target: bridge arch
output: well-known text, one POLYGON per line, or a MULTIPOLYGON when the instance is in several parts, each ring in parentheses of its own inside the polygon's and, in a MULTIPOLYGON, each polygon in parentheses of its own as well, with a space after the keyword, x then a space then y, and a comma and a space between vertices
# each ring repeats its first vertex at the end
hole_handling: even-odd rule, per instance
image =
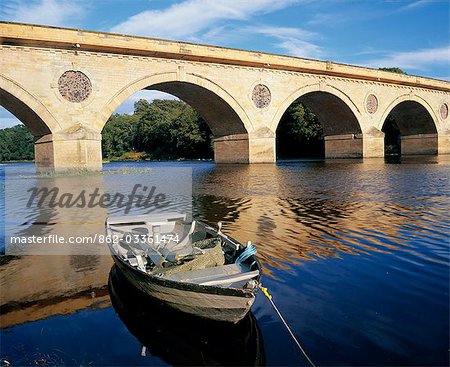
POLYGON ((0 105, 2 106, 19 119, 23 124, 27 126, 32 134, 37 137, 57 132, 57 131, 61 130, 61 126, 55 118, 39 100, 24 88, 14 81, 0 74, 0 105))
POLYGON ((342 101, 352 112, 357 120, 358 124, 359 124, 361 114, 358 108, 347 94, 335 87, 327 84, 316 83, 314 84, 310 84, 297 89, 286 98, 281 104, 277 111, 272 120, 271 129, 275 131, 283 115, 290 106, 293 103, 299 99, 303 96, 310 93, 327 93, 332 95, 336 97, 342 101))
POLYGON ((405 94, 396 98, 385 110, 379 123, 379 129, 385 133, 385 155, 397 154, 406 155, 437 154, 438 148, 438 140, 439 120, 432 108, 426 101, 418 96, 409 94, 405 94))
POLYGON ((220 137, 229 135, 246 134, 253 130, 252 122, 237 100, 221 87, 210 80, 195 74, 187 73, 181 76, 178 72, 169 72, 150 75, 138 79, 130 83, 122 89, 111 98, 103 109, 101 116, 101 120, 97 122, 97 127, 101 130, 108 119, 115 110, 127 99, 132 95, 140 90, 147 89, 156 90, 174 95, 190 105, 199 112, 208 124, 215 137, 220 137))
POLYGON ((313 111, 322 126, 325 143, 325 157, 332 158, 362 157, 363 153, 361 119, 361 113, 359 109, 347 94, 335 87, 327 84, 320 83, 316 83, 299 88, 288 96, 281 104, 274 116, 271 126, 272 131, 276 131, 283 116, 290 106, 296 101, 300 102, 313 111))
POLYGON ((148 75, 133 81, 123 88, 112 97, 105 106, 101 115, 95 126, 100 131, 116 108, 133 94, 144 89, 156 90, 174 95, 190 105, 201 115, 208 125, 214 137, 214 158, 216 163, 250 163, 250 150, 248 133, 254 130, 251 120, 235 98, 217 84, 210 80, 196 74, 182 72, 178 69, 178 72, 171 72, 148 75))
POLYGON ((405 94, 398 97, 392 101, 384 111, 379 124, 378 129, 381 130, 383 126, 388 115, 393 111, 395 107, 399 105, 403 102, 414 102, 419 105, 428 112, 430 118, 433 123, 436 130, 439 130, 440 128, 439 120, 435 112, 429 103, 424 99, 416 95, 409 94, 405 94))

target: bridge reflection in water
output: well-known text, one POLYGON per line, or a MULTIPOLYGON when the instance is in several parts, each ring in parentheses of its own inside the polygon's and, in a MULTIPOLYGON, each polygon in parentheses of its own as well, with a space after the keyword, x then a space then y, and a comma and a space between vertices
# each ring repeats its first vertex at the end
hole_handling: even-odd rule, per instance
POLYGON ((116 266, 112 267, 108 285, 113 306, 119 316, 130 332, 138 339, 142 346, 141 354, 150 353, 155 357, 160 357, 167 363, 171 365, 246 365, 257 366, 264 365, 264 347, 261 334, 255 318, 250 312, 243 320, 236 325, 203 320, 171 310, 159 302, 153 301, 134 288, 121 274, 116 266))
MULTIPOLYGON (((306 328, 312 317, 322 327, 331 322, 336 330, 348 330, 362 337, 369 337, 372 329, 386 341, 385 332, 413 346, 416 351, 432 347, 411 339, 412 333, 402 329, 413 327, 418 330, 430 326, 429 332, 442 336, 447 320, 441 329, 429 318, 426 324, 397 321, 395 331, 382 322, 395 323, 395 314, 378 321, 367 313, 381 309, 364 303, 365 298, 376 305, 379 299, 373 285, 384 287, 386 296, 384 314, 400 310, 403 318, 410 314, 405 308, 413 304, 436 315, 441 315, 446 306, 443 297, 448 267, 448 237, 444 219, 448 217, 448 161, 439 156, 427 161, 423 159, 388 165, 381 161, 364 161, 283 163, 278 165, 241 165, 219 166, 208 163, 193 163, 194 198, 193 207, 196 216, 212 224, 222 220, 225 232, 243 242, 250 240, 257 246, 265 275, 265 282, 275 289, 282 308, 298 333, 306 328), (350 301, 340 298, 338 291, 345 295, 348 289, 339 287, 352 286, 352 317, 332 313, 350 301), (309 297, 313 297, 316 306, 296 303, 306 301, 298 288, 304 283, 309 297), (339 281, 332 281, 323 274, 335 274, 339 281), (396 274, 396 282, 384 277, 388 274, 396 274), (288 300, 282 293, 293 295, 288 300), (414 281, 413 289, 406 285, 414 281), (365 324, 368 316, 372 324, 365 324), (319 264, 315 273, 313 264, 319 264), (323 282, 308 284, 314 280, 323 282)), ((26 256, 12 259, 0 265, 1 313, 1 327, 5 328, 57 315, 66 315, 82 309, 100 309, 110 306, 107 284, 112 262, 109 256, 95 255, 75 255, 71 256, 26 256)), ((182 362, 170 359, 155 341, 156 334, 139 326, 140 321, 149 326, 154 320, 146 319, 146 314, 131 319, 122 310, 141 306, 135 303, 122 305, 113 293, 113 303, 123 321, 140 342, 169 363, 182 362), (146 339, 145 329, 155 338, 146 339)), ((255 312, 259 321, 272 322, 267 310, 261 311, 261 300, 257 300, 255 312)), ((246 321, 246 331, 237 338, 253 337, 258 331, 252 319, 246 321)), ((133 175, 118 175, 114 181, 133 180, 133 175)), ((365 357, 355 352, 355 364, 360 363, 365 357)), ((214 353, 212 358, 238 358, 214 353)), ((388 349, 376 349, 380 359, 388 349)), ((311 354, 321 354, 310 344, 311 354)), ((124 165, 118 163, 110 166, 117 170, 124 165)), ((171 338, 173 330, 169 328, 165 336, 171 338)), ((263 338, 273 342, 270 333, 263 338)), ((319 338, 318 346, 326 342, 319 338)), ((325 343, 336 343, 333 338, 325 343)), ((398 359, 406 363, 410 359, 398 359)), ((57 212, 54 218, 61 218, 57 212)), ((188 342, 198 343, 199 339, 188 342)))
MULTIPOLYGON (((390 180, 388 175, 379 178, 387 187, 379 192, 361 191, 361 185, 376 185, 372 175, 382 163, 375 161, 374 165, 339 162, 328 165, 322 162, 309 162, 311 169, 305 177, 300 174, 304 169, 289 164, 275 168, 271 165, 239 166, 206 166, 195 179, 193 207, 196 216, 212 224, 222 221, 226 232, 243 242, 250 240, 256 244, 265 275, 274 276, 273 269, 288 269, 305 261, 313 261, 330 257, 338 258, 345 254, 359 255, 374 252, 384 253, 397 250, 409 251, 409 244, 403 241, 399 229, 414 223, 415 218, 405 214, 409 209, 391 199, 404 193, 402 183, 390 180), (340 177, 343 171, 354 172, 356 183, 340 177), (320 178, 321 172, 326 168, 328 178, 334 180, 331 184, 320 178)), ((0 279, 2 311, 1 328, 46 317, 56 314, 67 314, 107 299, 105 289, 112 262, 109 255, 62 255, 13 257, 0 266, 0 279)), ((54 231, 61 235, 61 228, 68 235, 80 235, 104 231, 103 219, 107 214, 106 210, 97 208, 77 211, 45 207, 26 215, 27 223, 65 223, 54 231)), ((70 180, 52 179, 53 185, 64 189, 65 185, 82 187, 87 178, 71 176, 70 180)), ((99 187, 106 185, 100 176, 88 179, 99 187)), ((43 225, 46 234, 51 233, 52 227, 43 225)), ((133 180, 133 175, 128 175, 120 180, 133 180)), ((100 253, 107 254, 106 244, 100 253)), ((27 235, 26 227, 20 234, 27 235)), ((78 248, 71 248, 76 253, 78 248)))

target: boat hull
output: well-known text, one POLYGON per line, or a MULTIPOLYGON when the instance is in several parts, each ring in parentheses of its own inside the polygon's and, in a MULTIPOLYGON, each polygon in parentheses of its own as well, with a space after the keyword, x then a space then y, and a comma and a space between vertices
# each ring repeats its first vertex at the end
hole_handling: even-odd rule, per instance
POLYGON ((212 320, 236 323, 245 317, 253 304, 255 299, 255 291, 236 289, 231 289, 171 281, 146 274, 130 266, 113 254, 114 261, 119 270, 131 284, 144 293, 149 296, 164 303, 170 307, 176 310, 203 318, 212 320))
POLYGON ((146 346, 146 354, 151 353, 154 357, 161 358, 167 365, 178 366, 265 366, 264 342, 256 320, 251 311, 237 324, 217 322, 192 316, 172 309, 161 302, 149 297, 130 284, 114 265, 111 270, 108 283, 112 304, 119 317, 128 329, 137 339, 140 345, 146 346))

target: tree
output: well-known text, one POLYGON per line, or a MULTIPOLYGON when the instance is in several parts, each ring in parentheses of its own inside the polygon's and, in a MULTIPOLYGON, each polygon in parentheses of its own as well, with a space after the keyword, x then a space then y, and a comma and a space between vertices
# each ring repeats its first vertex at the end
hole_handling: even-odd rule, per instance
POLYGON ((125 153, 134 151, 136 142, 136 127, 138 119, 137 115, 130 115, 126 114, 122 115, 118 114, 114 114, 109 119, 102 132, 102 152, 104 157, 107 158, 119 157, 125 153))
POLYGON ((401 69, 397 67, 381 67, 383 68, 379 68, 379 70, 390 72, 407 75, 408 74, 401 69))
POLYGON ((136 115, 140 115, 144 113, 150 108, 150 104, 148 101, 144 99, 140 99, 140 100, 134 103, 134 114, 136 115))
POLYGON ((397 123, 392 115, 389 115, 385 122, 382 130, 385 134, 384 142, 385 152, 385 156, 397 156, 401 155, 401 133, 397 123))
MULTIPOLYGON (((386 120, 383 127, 383 131, 385 134, 385 156, 397 156, 401 154, 401 133, 397 124, 393 116, 389 115, 386 120)), ((401 74, 407 75, 408 74, 398 67, 391 67, 389 68, 378 68, 381 70, 401 74)))
POLYGON ((312 111, 302 104, 298 102, 294 102, 288 109, 281 119, 277 132, 277 156, 281 158, 294 158, 310 156, 319 156, 323 155, 323 130, 321 125, 317 118, 312 111))
POLYGON ((174 100, 154 100, 150 105, 146 112, 140 117, 137 130, 140 137, 140 149, 145 151, 154 158, 163 159, 188 158, 188 159, 199 158, 212 158, 211 141, 211 133, 204 120, 188 105, 183 102, 174 100))
POLYGON ((28 129, 28 128, 23 125, 16 125, 15 127, 0 129, 0 161, 27 160, 34 160, 34 145, 33 136, 28 129))
POLYGON ((151 102, 141 99, 134 104, 134 113, 130 115, 125 115, 116 114, 111 117, 105 126, 102 133, 103 140, 102 144, 104 158, 118 158, 129 152, 145 152, 148 157, 155 159, 174 159, 183 158, 187 159, 204 158, 212 158, 213 154, 211 142, 213 137, 206 123, 190 106, 181 101, 175 100, 155 100, 151 102))

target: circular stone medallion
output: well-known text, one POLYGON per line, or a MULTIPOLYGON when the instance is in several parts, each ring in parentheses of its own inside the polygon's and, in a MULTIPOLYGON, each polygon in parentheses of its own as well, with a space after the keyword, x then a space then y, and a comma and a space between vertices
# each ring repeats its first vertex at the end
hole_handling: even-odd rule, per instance
POLYGON ((68 70, 61 75, 58 81, 58 89, 61 95, 67 100, 74 103, 79 103, 83 101, 88 98, 92 91, 92 85, 90 80, 85 74, 80 71, 68 70))
POLYGON ((254 87, 252 94, 252 99, 254 103, 257 108, 263 108, 267 107, 270 103, 271 99, 271 94, 269 89, 266 85, 259 84, 254 87))
POLYGON ((447 104, 445 103, 443 103, 440 108, 440 114, 442 118, 442 119, 446 119, 448 116, 449 112, 449 108, 447 104))
POLYGON ((366 99, 366 108, 368 113, 373 114, 378 110, 378 101, 377 97, 373 94, 369 94, 366 99))

